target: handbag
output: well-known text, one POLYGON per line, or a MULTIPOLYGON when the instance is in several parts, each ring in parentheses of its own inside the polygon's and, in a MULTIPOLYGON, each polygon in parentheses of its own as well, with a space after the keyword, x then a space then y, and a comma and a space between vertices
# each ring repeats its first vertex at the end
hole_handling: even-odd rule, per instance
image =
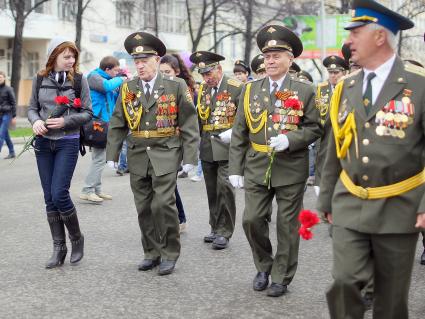
POLYGON ((82 139, 83 144, 90 147, 99 148, 106 148, 109 123, 104 121, 100 118, 94 115, 92 120, 83 126, 81 131, 82 139))

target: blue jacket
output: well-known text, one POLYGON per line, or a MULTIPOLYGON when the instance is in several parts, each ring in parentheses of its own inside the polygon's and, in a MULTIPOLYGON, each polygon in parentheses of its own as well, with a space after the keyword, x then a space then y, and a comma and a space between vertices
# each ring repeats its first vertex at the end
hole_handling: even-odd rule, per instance
POLYGON ((92 102, 93 114, 99 117, 104 121, 109 122, 115 107, 115 103, 119 93, 119 89, 118 89, 123 82, 123 79, 120 77, 111 78, 106 72, 99 68, 98 68, 89 73, 87 78, 90 90, 90 94, 92 102))

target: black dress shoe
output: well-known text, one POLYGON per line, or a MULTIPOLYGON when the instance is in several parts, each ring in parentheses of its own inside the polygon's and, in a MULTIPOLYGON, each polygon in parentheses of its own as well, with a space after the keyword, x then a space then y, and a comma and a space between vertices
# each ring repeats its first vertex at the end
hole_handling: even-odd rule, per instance
POLYGON ((160 261, 159 258, 155 258, 157 259, 144 259, 138 266, 138 270, 142 271, 146 271, 152 269, 158 265, 160 261))
POLYGON ((425 248, 424 251, 421 257, 421 259, 420 264, 425 265, 425 248))
POLYGON ((165 260, 164 260, 160 262, 158 274, 161 275, 166 275, 171 274, 174 270, 176 262, 177 261, 165 260))
POLYGON ((256 291, 260 291, 264 290, 268 287, 269 281, 269 273, 267 272, 258 272, 253 281, 253 289, 256 291))
POLYGON ((267 296, 273 297, 277 297, 281 296, 287 292, 287 285, 282 284, 272 283, 268 289, 267 292, 267 296))
POLYGON ((216 233, 212 232, 210 234, 205 236, 204 238, 204 242, 208 243, 212 243, 216 237, 216 233))
POLYGON ((212 248, 218 250, 225 249, 228 245, 229 240, 226 238, 222 236, 217 235, 214 240, 212 244, 212 248))

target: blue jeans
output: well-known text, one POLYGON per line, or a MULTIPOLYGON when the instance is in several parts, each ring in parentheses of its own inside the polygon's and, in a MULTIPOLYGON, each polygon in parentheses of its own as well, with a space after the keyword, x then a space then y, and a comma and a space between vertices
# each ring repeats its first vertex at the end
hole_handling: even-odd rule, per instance
POLYGON ((69 190, 71 182, 78 158, 79 150, 79 138, 52 140, 38 136, 35 143, 35 152, 40 179, 43 190, 47 213, 58 212, 66 214, 74 210, 74 205, 70 197, 69 190))
POLYGON ((15 154, 14 147, 9 134, 8 127, 9 129, 9 124, 12 119, 12 115, 10 114, 4 114, 0 115, 0 152, 5 141, 7 145, 9 150, 9 154, 13 155, 15 154))
POLYGON ((127 168, 127 144, 126 140, 124 140, 120 154, 119 158, 119 162, 118 169, 122 170, 126 170, 127 168))
POLYGON ((309 176, 314 176, 315 174, 315 170, 316 152, 316 146, 314 142, 313 144, 309 145, 308 150, 309 148, 309 176))

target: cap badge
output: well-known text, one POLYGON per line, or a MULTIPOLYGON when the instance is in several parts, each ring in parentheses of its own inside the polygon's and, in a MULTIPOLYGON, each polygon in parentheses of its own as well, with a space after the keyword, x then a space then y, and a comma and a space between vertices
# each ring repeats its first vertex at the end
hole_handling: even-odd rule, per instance
POLYGON ((336 60, 336 57, 335 56, 331 56, 330 59, 332 60, 336 60))
POLYGON ((336 65, 335 64, 331 64, 330 67, 331 68, 336 68, 336 65))
POLYGON ((135 52, 138 53, 140 53, 144 51, 144 47, 142 46, 138 46, 135 48, 135 52))
POLYGON ((263 62, 261 65, 260 63, 260 68, 265 68, 265 64, 263 62))
POLYGON ((258 59, 264 59, 264 56, 260 54, 258 57, 258 59))
POLYGON ((269 46, 273 46, 277 44, 277 41, 275 40, 269 40, 267 44, 269 46))
POLYGON ((198 57, 202 56, 202 53, 198 52, 196 55, 196 57, 198 57))
POLYGON ((205 67, 205 63, 204 62, 200 62, 198 65, 198 67, 203 68, 205 67))
POLYGON ((276 29, 272 27, 270 27, 267 31, 268 33, 272 33, 276 31, 276 29))
POLYGON ((142 38, 139 34, 136 34, 134 37, 134 39, 139 40, 143 39, 142 38))

